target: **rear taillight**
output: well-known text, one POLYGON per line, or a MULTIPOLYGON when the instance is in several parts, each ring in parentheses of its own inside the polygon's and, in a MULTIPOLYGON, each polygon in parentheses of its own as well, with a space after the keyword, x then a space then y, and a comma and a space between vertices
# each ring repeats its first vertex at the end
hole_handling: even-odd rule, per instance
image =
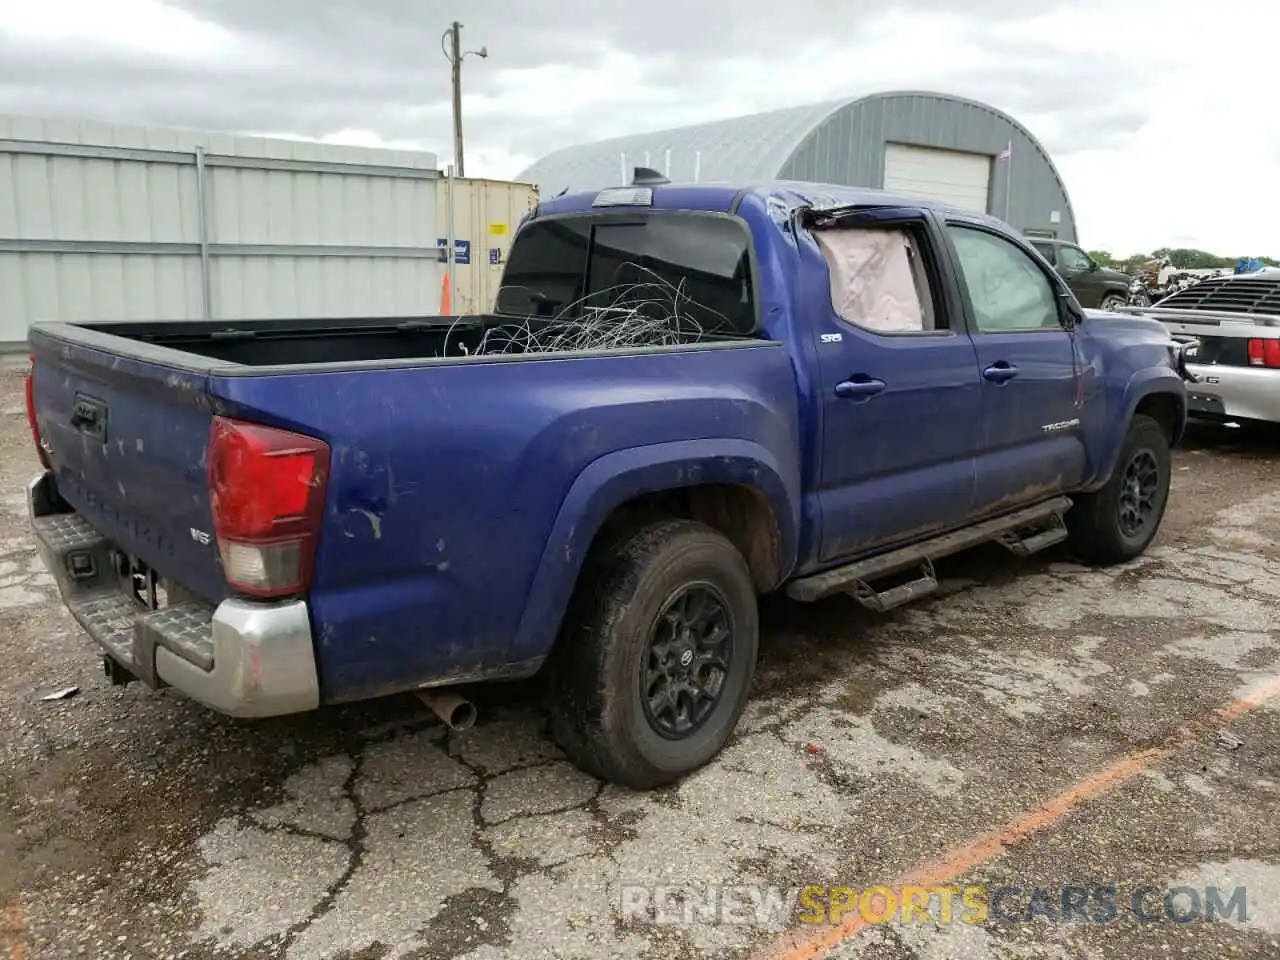
POLYGON ((1274 368, 1280 368, 1280 339, 1249 339, 1247 345, 1248 361, 1250 366, 1258 366, 1274 368))
POLYGON ((287 431, 215 416, 212 425, 208 461, 214 531, 227 583, 235 591, 262 599, 300 594, 309 588, 315 548, 321 525, 330 458, 328 445, 319 440, 287 431))
POLYGON ((35 406, 34 392, 35 358, 32 354, 25 380, 25 402, 27 418, 33 442, 40 462, 46 470, 53 469, 42 441, 35 406))

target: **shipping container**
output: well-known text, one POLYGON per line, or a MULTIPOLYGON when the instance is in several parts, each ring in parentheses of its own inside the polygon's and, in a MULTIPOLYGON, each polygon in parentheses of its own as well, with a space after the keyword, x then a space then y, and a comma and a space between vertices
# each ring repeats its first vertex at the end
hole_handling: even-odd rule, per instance
POLYGON ((453 311, 459 313, 477 313, 490 311, 494 303, 513 236, 522 218, 537 205, 537 188, 531 184, 477 178, 455 179, 442 181, 437 211, 440 236, 447 236, 449 231, 449 192, 453 191, 454 231, 456 237, 463 239, 465 245, 455 246, 455 253, 466 256, 465 263, 459 255, 452 280, 453 311))

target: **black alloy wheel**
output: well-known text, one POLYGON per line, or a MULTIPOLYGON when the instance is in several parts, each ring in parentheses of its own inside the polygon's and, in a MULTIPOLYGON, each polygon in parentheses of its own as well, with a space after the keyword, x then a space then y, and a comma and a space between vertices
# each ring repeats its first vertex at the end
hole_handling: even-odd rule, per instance
POLYGON ((727 601, 716 587, 708 583, 692 583, 679 588, 665 603, 652 629, 647 658, 641 669, 641 691, 646 719, 657 733, 669 739, 681 739, 693 734, 713 711, 720 698, 733 658, 733 624, 727 601))
POLYGON ((1159 489, 1159 468, 1153 451, 1144 448, 1134 451, 1125 468, 1118 500, 1118 522, 1122 533, 1128 538, 1136 538, 1156 514, 1156 500, 1159 489))

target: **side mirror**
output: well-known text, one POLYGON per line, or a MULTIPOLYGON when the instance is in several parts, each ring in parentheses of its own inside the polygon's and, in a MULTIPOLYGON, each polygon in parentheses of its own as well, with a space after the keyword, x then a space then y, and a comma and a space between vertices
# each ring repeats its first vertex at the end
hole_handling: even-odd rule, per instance
POLYGON ((1086 318, 1074 297, 1068 290, 1058 292, 1059 320, 1064 329, 1068 331, 1075 331, 1086 318))

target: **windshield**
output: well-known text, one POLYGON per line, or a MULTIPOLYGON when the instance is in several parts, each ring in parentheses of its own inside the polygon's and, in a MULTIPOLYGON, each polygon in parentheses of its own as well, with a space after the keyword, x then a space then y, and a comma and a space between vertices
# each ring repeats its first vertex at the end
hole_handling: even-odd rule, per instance
POLYGON ((756 326, 748 231, 742 222, 729 217, 691 213, 665 213, 638 215, 582 215, 529 222, 520 232, 512 247, 496 305, 499 313, 562 319, 587 319, 604 314, 633 314, 661 320, 682 329, 727 334, 752 334, 756 326))

